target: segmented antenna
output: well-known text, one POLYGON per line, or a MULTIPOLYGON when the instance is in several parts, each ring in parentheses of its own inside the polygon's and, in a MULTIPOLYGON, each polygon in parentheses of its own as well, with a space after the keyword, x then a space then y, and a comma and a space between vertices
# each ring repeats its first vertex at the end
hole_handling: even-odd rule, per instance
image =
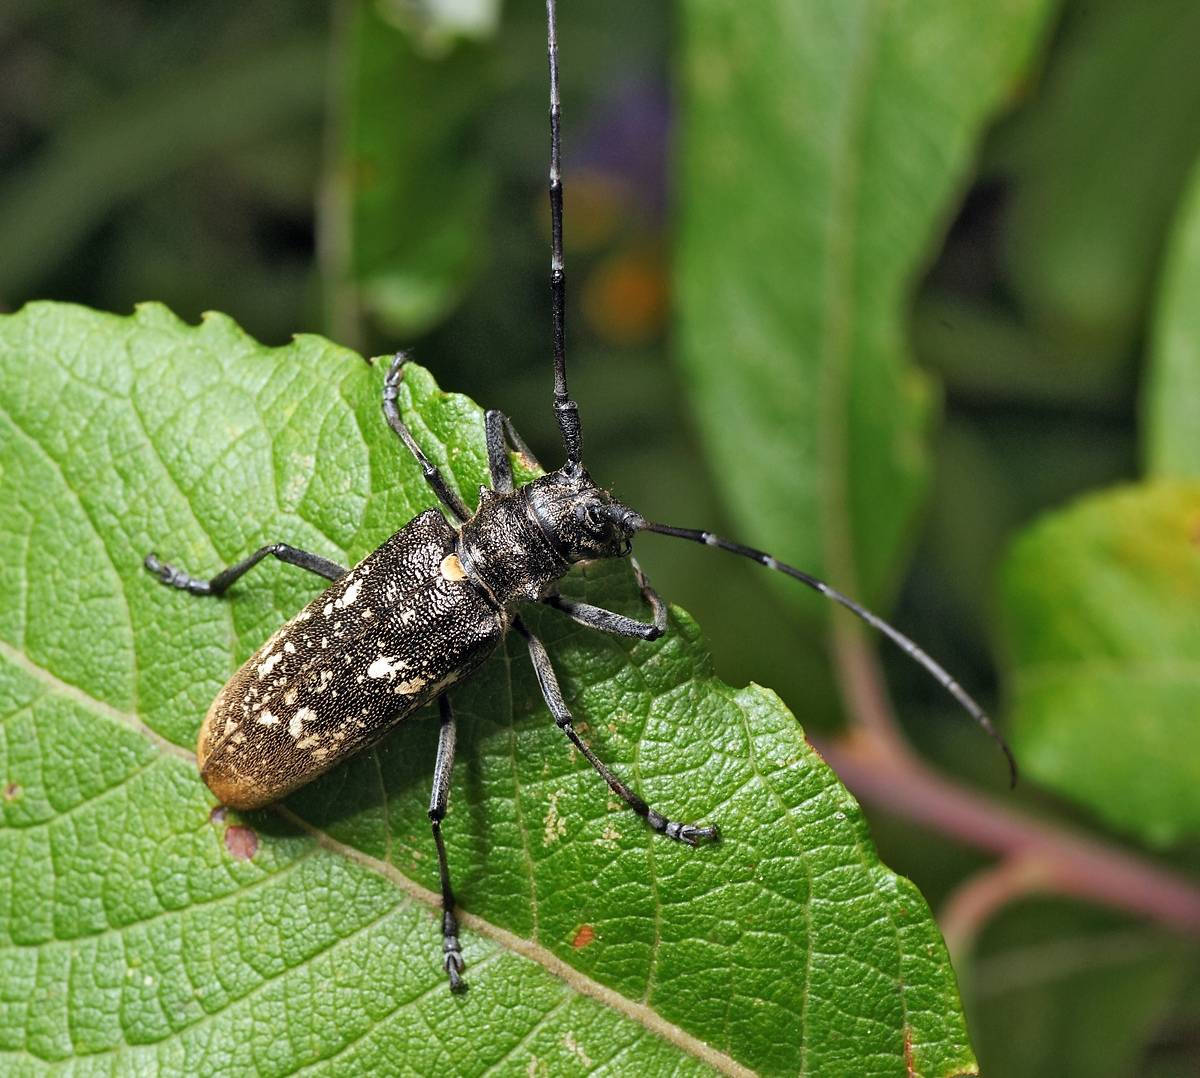
POLYGON ((638 529, 684 539, 725 550, 747 558, 769 569, 778 571, 798 581, 847 609, 891 641, 932 676, 984 730, 997 744, 1006 757, 1010 772, 1010 784, 1015 786, 1018 775, 1017 763, 1010 748, 983 709, 944 668, 908 637, 866 608, 813 576, 756 549, 728 540, 709 532, 642 521, 638 529))
POLYGON ((550 122, 551 144, 549 175, 549 190, 551 213, 551 290, 554 363, 554 406, 568 463, 577 464, 581 462, 582 438, 577 405, 569 396, 566 372, 565 347, 565 274, 562 229, 563 202, 561 175, 561 110, 559 88, 558 54, 555 0, 547 0, 548 39, 548 56, 550 76, 550 122))

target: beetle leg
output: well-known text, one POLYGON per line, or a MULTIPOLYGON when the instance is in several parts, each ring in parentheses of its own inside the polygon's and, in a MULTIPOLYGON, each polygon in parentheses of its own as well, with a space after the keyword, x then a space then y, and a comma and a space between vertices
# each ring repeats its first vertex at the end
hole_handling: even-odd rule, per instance
POLYGON ((404 352, 397 352, 388 371, 385 381, 383 395, 383 412, 390 427, 399 436, 422 470, 425 480, 441 503, 446 507, 459 523, 465 522, 472 515, 459 495, 451 488, 438 468, 427 457, 415 440, 400 416, 396 402, 399 386, 403 379, 403 369, 408 360, 404 352))
POLYGON ((341 566, 319 555, 282 543, 273 543, 261 547, 245 559, 224 569, 209 579, 195 577, 185 571, 160 561, 155 553, 146 554, 144 567, 158 577, 161 583, 199 595, 222 595, 234 582, 269 555, 287 564, 295 565, 332 581, 340 579, 348 571, 341 566))
POLYGON ((715 840, 719 838, 719 828, 714 825, 702 825, 672 821, 651 807, 612 772, 580 737, 574 726, 573 718, 564 700, 548 654, 540 640, 525 627, 518 619, 514 619, 514 626, 526 640, 539 684, 546 703, 559 727, 606 782, 612 791, 648 823, 651 828, 671 838, 694 847, 702 840, 715 840))
POLYGON ((552 595, 541 601, 561 611, 578 623, 592 629, 616 635, 651 640, 657 639, 662 634, 663 628, 654 623, 644 623, 609 610, 556 595, 552 595))
POLYGON ((522 465, 528 470, 543 470, 537 459, 516 430, 511 420, 498 409, 489 409, 485 415, 485 437, 492 488, 499 493, 511 493, 514 488, 512 469, 509 457, 510 452, 520 457, 522 465))
POLYGON ((464 968, 458 937, 458 928, 446 850, 441 830, 441 822, 446 815, 450 781, 456 747, 456 726, 453 712, 448 696, 443 693, 438 699, 441 721, 430 804, 428 813, 437 850, 442 898, 443 965, 449 978, 451 992, 464 992, 467 986, 460 976, 464 968))
POLYGON ((642 622, 599 607, 554 595, 544 598, 543 602, 560 610, 577 622, 587 627, 612 634, 650 640, 659 638, 666 629, 667 617, 667 605, 650 584, 636 559, 629 558, 643 596, 651 607, 653 614, 652 622, 642 622))

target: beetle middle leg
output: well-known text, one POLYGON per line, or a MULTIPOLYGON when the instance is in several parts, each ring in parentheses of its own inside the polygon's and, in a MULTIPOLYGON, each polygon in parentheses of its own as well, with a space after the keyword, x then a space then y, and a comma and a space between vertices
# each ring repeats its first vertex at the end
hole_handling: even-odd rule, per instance
POLYGON ((456 726, 453 711, 448 697, 444 692, 438 699, 441 722, 430 804, 428 812, 438 857, 442 903, 443 965, 449 978, 451 992, 466 991, 467 985, 461 978, 464 965, 458 938, 458 926, 446 850, 441 830, 441 822, 446 815, 451 775, 456 747, 456 726))
POLYGON ((672 821, 650 806, 603 763, 582 739, 575 728, 572 715, 564 700, 548 654, 542 643, 519 619, 514 621, 514 626, 526 640, 536 675, 545 701, 559 727, 613 791, 620 798, 639 815, 643 817, 652 829, 693 847, 703 840, 715 840, 719 838, 719 828, 715 825, 704 825, 672 821))
POLYGON ((146 554, 143 565, 165 585, 200 595, 222 595, 235 581, 269 555, 285 563, 297 566, 332 581, 339 580, 348 571, 341 566, 319 555, 282 543, 271 543, 263 546, 241 561, 222 570, 209 579, 194 576, 186 571, 160 561, 155 553, 146 554))
POLYGON ((404 352, 397 352, 386 375, 383 393, 383 410, 387 423, 400 438, 421 468, 425 480, 439 500, 461 524, 472 515, 460 496, 452 489, 438 468, 431 462, 417 443, 400 416, 396 402, 400 384, 403 380, 403 369, 408 360, 404 352))

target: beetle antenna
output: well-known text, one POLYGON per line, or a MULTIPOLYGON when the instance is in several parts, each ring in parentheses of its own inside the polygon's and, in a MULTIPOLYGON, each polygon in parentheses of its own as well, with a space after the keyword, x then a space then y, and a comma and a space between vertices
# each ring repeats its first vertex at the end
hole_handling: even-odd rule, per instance
POLYGON ((935 679, 997 744, 1006 757, 1010 773, 1010 785, 1015 786, 1018 775, 1017 763, 1009 746, 984 710, 944 668, 908 637, 868 609, 816 578, 759 550, 736 543, 707 531, 682 528, 639 520, 635 525, 641 530, 671 536, 722 549, 747 558, 765 567, 785 574, 847 609, 891 641, 935 679))
POLYGON ((551 145, 549 173, 549 190, 551 214, 551 280, 552 328, 554 363, 554 407, 568 463, 576 465, 581 462, 582 436, 577 404, 569 397, 566 372, 565 341, 565 276, 562 227, 563 204, 561 173, 561 111, 559 85, 556 4, 555 0, 547 0, 548 52, 550 79, 550 123, 551 145))

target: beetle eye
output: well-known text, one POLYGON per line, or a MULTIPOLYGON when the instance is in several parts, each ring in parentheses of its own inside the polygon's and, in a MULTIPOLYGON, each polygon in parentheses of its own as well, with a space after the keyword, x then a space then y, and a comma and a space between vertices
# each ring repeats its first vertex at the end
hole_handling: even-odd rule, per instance
POLYGON ((609 527, 609 519, 602 505, 597 502, 588 502, 574 506, 574 515, 576 520, 586 528, 588 532, 597 537, 602 537, 606 535, 609 527))

